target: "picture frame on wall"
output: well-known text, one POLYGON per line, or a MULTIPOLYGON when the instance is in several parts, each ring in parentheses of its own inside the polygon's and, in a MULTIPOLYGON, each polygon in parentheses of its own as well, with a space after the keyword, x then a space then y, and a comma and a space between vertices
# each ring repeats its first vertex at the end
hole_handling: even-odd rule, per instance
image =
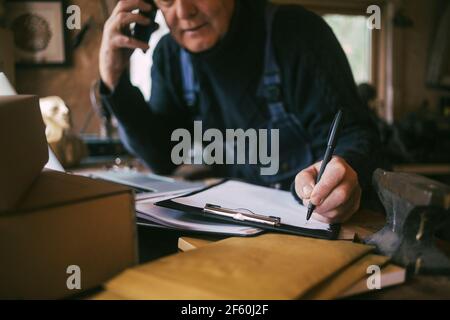
POLYGON ((6 0, 6 8, 8 13, 6 18, 7 26, 10 28, 14 35, 15 58, 18 66, 62 66, 67 65, 67 38, 65 24, 65 4, 63 0, 40 0, 36 1, 18 0, 6 0))

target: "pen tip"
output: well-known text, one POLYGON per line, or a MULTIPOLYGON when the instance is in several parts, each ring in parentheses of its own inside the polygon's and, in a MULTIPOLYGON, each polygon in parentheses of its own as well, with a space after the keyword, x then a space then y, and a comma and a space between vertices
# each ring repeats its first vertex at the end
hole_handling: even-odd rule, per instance
POLYGON ((309 221, 315 208, 315 206, 314 206, 310 203, 308 206, 307 214, 306 216, 306 220, 309 221))

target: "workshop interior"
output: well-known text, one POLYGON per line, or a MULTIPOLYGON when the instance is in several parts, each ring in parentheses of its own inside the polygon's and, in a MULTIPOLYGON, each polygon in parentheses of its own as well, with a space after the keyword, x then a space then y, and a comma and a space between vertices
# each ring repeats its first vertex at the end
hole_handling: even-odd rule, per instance
MULTIPOLYGON (((208 300, 254 300, 253 307, 228 310, 235 315, 263 314, 271 307, 271 300, 450 299, 450 2, 446 0, 287 0, 141 0, 0 0, 0 299, 169 300, 203 301, 208 300), (218 149, 207 158, 204 154, 212 148, 212 136, 225 138, 225 128, 255 130, 255 136, 279 126, 279 174, 262 176, 264 165, 231 164, 233 158, 218 159, 218 149), (333 209, 340 218, 331 218, 320 211, 332 200, 313 203, 313 194, 329 181, 336 154, 356 176, 351 201, 333 209), (173 161, 179 131, 192 113, 192 139, 182 161, 173 161), (311 199, 304 190, 302 178, 314 164, 311 199), (278 122, 254 126, 278 106, 278 122), (197 46, 207 45, 216 33, 220 35, 213 46, 198 54, 197 46), (346 102, 335 118, 334 95, 346 102), (255 98, 262 73, 262 89, 268 91, 255 98), (121 75, 111 76, 118 63, 120 59, 121 75), (254 308, 263 299, 268 307, 254 308), (201 118, 205 135, 197 130, 201 118), (366 150, 365 140, 377 146, 366 150), (211 65, 218 54, 222 62, 211 65), (128 23, 117 23, 121 16, 128 23), (282 133, 289 126, 295 130, 282 133), (198 28, 193 24, 205 20, 198 28)), ((170 311, 179 317, 217 311, 197 308, 191 303, 170 311)), ((267 155, 274 165, 273 135, 267 155)), ((251 143, 250 133, 241 140, 251 143)), ((263 159, 259 148, 258 161, 263 159)))

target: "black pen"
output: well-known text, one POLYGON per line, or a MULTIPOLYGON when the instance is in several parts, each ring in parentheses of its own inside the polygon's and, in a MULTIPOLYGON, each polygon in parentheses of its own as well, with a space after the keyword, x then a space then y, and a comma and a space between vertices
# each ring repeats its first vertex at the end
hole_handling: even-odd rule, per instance
MULTIPOLYGON (((332 124, 331 129, 328 140, 327 148, 320 169, 319 173, 316 179, 316 185, 320 180, 323 173, 327 165, 331 159, 333 155, 336 145, 343 114, 342 110, 339 110, 334 119, 332 124)), ((309 221, 314 210, 316 206, 309 202, 306 220, 309 221)))

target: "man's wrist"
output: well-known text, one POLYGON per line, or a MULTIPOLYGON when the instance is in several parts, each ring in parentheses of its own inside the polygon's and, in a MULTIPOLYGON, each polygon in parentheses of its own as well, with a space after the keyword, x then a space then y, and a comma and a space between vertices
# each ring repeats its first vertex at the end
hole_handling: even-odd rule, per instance
POLYGON ((117 85, 118 83, 118 79, 115 83, 110 80, 111 79, 106 79, 102 77, 100 77, 100 80, 103 88, 105 92, 107 92, 112 93, 117 85))
POLYGON ((109 89, 111 88, 104 82, 102 78, 100 78, 99 83, 99 93, 103 96, 109 96, 113 93, 113 89, 109 89))
POLYGON ((129 80, 128 76, 128 72, 123 72, 120 77, 116 85, 112 87, 106 82, 101 78, 100 77, 99 94, 105 97, 110 97, 114 95, 123 88, 128 86, 132 84, 129 80))

